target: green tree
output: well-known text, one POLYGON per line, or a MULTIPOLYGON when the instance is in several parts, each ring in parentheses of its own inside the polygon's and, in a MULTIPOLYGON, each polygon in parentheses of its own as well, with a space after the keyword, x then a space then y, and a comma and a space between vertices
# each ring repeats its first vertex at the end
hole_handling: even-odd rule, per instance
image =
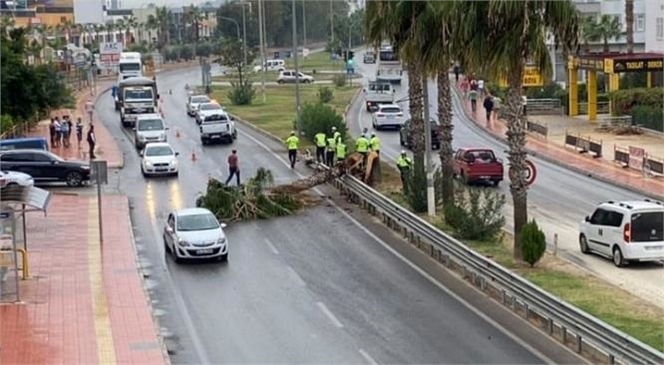
POLYGON ((301 115, 302 127, 305 137, 313 143, 315 143, 314 138, 315 135, 320 132, 327 133, 335 126, 344 138, 347 132, 347 127, 342 116, 329 106, 321 103, 306 103, 302 108, 301 115))
POLYGON ((546 238, 544 233, 538 226, 535 220, 532 221, 523 226, 521 233, 522 239, 522 256, 524 261, 531 265, 531 269, 543 256, 546 249, 546 238))

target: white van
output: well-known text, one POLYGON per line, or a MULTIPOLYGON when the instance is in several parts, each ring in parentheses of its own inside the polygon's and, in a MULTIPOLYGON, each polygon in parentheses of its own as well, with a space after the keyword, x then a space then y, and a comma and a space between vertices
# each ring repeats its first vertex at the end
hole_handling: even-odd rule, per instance
MULTIPOLYGON (((274 71, 281 71, 285 69, 285 61, 281 59, 274 59, 272 60, 267 60, 264 66, 267 72, 274 71)), ((254 72, 259 72, 261 71, 261 67, 262 66, 258 65, 254 67, 254 72)))
POLYGON ((139 150, 143 149, 147 143, 156 142, 167 142, 167 138, 166 131, 170 128, 166 127, 161 115, 152 113, 154 114, 140 114, 137 118, 134 136, 135 147, 139 150))

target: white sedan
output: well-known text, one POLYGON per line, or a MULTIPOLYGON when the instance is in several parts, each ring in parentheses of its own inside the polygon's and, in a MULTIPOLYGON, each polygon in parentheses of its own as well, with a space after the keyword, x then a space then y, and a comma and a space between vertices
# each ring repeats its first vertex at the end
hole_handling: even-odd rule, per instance
POLYGON ((0 187, 16 185, 28 187, 34 186, 34 181, 33 177, 27 174, 19 172, 13 171, 0 171, 0 187))
POLYGON ((142 152, 141 171, 143 176, 156 175, 173 175, 177 176, 179 172, 178 153, 174 151, 170 144, 163 142, 158 142, 156 143, 148 143, 142 152))
POLYGON ((405 121, 404 115, 402 110, 400 106, 395 104, 379 104, 377 110, 372 116, 372 124, 375 130, 379 130, 388 127, 396 128, 399 129, 404 125, 405 121))
POLYGON ((227 239, 223 230, 227 225, 219 222, 214 215, 209 210, 202 208, 187 208, 169 214, 164 228, 163 237, 166 252, 171 254, 176 262, 180 262, 184 259, 209 259, 213 258, 219 261, 227 261, 229 252, 227 239))

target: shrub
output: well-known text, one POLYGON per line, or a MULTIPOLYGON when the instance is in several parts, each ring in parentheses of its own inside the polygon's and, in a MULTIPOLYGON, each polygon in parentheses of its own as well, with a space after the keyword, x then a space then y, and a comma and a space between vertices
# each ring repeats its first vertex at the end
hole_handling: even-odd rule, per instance
POLYGON ((333 92, 330 88, 326 87, 320 87, 318 90, 318 96, 319 102, 324 104, 332 101, 334 96, 333 92))
POLYGON ((253 86, 252 87, 252 82, 248 80, 244 80, 242 83, 236 82, 231 82, 231 89, 228 94, 228 97, 234 105, 250 105, 255 97, 255 90, 253 86))
POLYGON ((193 47, 190 45, 184 45, 180 46, 180 58, 184 60, 190 60, 194 58, 195 56, 193 52, 193 47))
POLYGON ((638 105, 632 108, 632 119, 634 124, 641 125, 646 128, 661 132, 664 132, 664 113, 661 108, 655 108, 650 106, 638 105))
POLYGON ((198 56, 207 57, 211 55, 212 51, 213 48, 211 44, 207 42, 202 42, 204 43, 198 43, 196 46, 196 56, 198 56))
POLYGON ((342 87, 346 85, 347 81, 346 76, 342 74, 338 74, 334 76, 333 81, 336 87, 342 87))
POLYGON ((406 180, 408 185, 404 192, 404 198, 413 211, 420 213, 427 211, 426 173, 425 166, 423 158, 415 158, 413 162, 413 167, 410 172, 410 174, 406 180))
POLYGON ((653 108, 664 109, 664 88, 636 88, 638 89, 619 90, 611 93, 610 97, 614 107, 612 112, 617 115, 632 115, 632 107, 639 105, 644 106, 648 106, 653 108))
POLYGON ((530 264, 531 268, 541 259, 546 249, 546 236, 538 226, 535 220, 533 220, 522 227, 521 234, 521 239, 522 243, 521 252, 523 260, 530 264))
POLYGON ((500 231, 505 223, 505 219, 502 214, 502 209, 505 203, 505 196, 489 189, 481 188, 472 188, 464 187, 457 190, 456 195, 455 204, 446 204, 444 207, 444 215, 446 223, 454 228, 459 237, 463 239, 478 240, 489 240, 495 237, 500 231))
POLYGON ((347 132, 347 128, 341 115, 337 113, 334 109, 327 105, 320 103, 306 103, 302 108, 300 116, 302 127, 305 137, 312 142, 315 134, 322 132, 327 134, 331 132, 332 127, 336 127, 339 132, 345 137, 347 132))

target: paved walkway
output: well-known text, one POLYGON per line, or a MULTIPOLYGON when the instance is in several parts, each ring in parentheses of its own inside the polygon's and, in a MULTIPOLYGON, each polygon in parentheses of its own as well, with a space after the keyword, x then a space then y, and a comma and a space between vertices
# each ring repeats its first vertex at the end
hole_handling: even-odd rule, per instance
POLYGON ((107 195, 103 196, 104 212, 104 246, 100 245, 95 197, 54 194, 47 217, 37 213, 28 213, 27 223, 31 278, 21 282, 21 303, 0 305, 0 341, 2 345, 0 364, 168 364, 167 359, 155 327, 135 258, 135 250, 130 234, 128 199, 121 195, 107 195))
MULTIPOLYGON (((603 159, 596 159, 586 155, 582 155, 570 148, 565 148, 561 143, 564 139, 555 138, 547 139, 535 137, 529 134, 527 138, 527 148, 533 153, 565 165, 575 170, 595 177, 601 180, 613 183, 629 189, 657 196, 662 196, 664 191, 664 181, 660 178, 645 178, 642 172, 623 168, 617 164, 603 159)), ((479 101, 477 113, 472 113, 469 99, 464 101, 465 111, 477 124, 498 138, 506 140, 506 125, 504 120, 495 118, 487 124, 485 112, 479 101)), ((613 156, 613 150, 605 156, 613 156)), ((535 120, 541 117, 529 117, 535 120)))

